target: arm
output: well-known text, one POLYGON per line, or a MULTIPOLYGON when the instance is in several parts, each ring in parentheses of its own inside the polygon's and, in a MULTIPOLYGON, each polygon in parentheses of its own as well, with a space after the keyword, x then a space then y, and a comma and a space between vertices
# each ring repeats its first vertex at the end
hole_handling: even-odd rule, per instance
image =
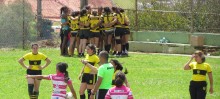
POLYGON ((93 95, 96 93, 100 86, 103 78, 99 76, 98 75, 98 79, 96 83, 94 88, 91 93, 92 93, 92 95, 90 96, 94 97, 92 96, 93 95))
POLYGON ((74 98, 75 99, 77 99, 77 96, 72 84, 71 82, 69 85, 68 83, 68 86, 74 98))
POLYGON ((210 90, 209 91, 211 95, 213 92, 213 79, 212 72, 211 72, 209 73, 208 74, 208 75, 210 83, 210 90))
POLYGON ((105 99, 111 99, 110 91, 109 89, 106 95, 105 94, 105 99))
POLYGON ((51 62, 52 61, 48 58, 46 59, 46 63, 43 67, 42 65, 42 69, 46 68, 51 62))
POLYGON ((190 70, 192 68, 188 65, 191 63, 194 58, 194 54, 193 54, 189 61, 185 64, 184 69, 185 70, 190 70))
POLYGON ((48 81, 48 75, 27 75, 26 78, 30 78, 43 79, 47 79, 48 81))
POLYGON ((78 77, 79 80, 81 80, 82 75, 84 71, 85 66, 84 65, 78 77))
POLYGON ((110 24, 110 26, 112 26, 117 23, 117 18, 118 17, 114 16, 113 20, 110 24))
POLYGON ((99 72, 98 71, 98 69, 94 66, 88 63, 88 61, 82 60, 80 61, 84 64, 86 64, 84 65, 88 67, 95 73, 99 72))
POLYGON ((24 58, 23 57, 18 60, 18 61, 21 66, 26 69, 28 69, 28 65, 27 67, 24 63, 24 58))

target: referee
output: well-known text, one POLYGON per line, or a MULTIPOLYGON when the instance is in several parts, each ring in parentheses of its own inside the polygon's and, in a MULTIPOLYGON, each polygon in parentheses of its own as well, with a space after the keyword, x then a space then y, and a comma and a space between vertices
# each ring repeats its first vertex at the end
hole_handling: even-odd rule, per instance
POLYGON ((193 73, 192 80, 191 80, 189 88, 191 99, 205 99, 206 95, 207 89, 206 74, 208 74, 209 79, 210 83, 210 87, 209 91, 211 95, 213 92, 213 82, 212 71, 210 65, 207 63, 205 63, 205 57, 203 53, 204 52, 198 51, 196 51, 192 56, 190 60, 185 64, 184 69, 185 70, 193 70, 193 73), (195 62, 192 62, 193 59, 195 59, 195 62))
POLYGON ((90 99, 94 99, 94 96, 97 92, 96 99, 104 99, 106 94, 108 91, 112 86, 112 77, 114 72, 114 68, 112 64, 108 62, 108 60, 109 56, 107 51, 101 51, 99 55, 100 61, 100 65, 101 65, 98 69, 98 78, 94 88, 91 93, 90 98, 90 99))
MULTIPOLYGON (((48 66, 51 62, 49 58, 45 55, 42 53, 38 52, 39 46, 38 44, 33 44, 31 45, 32 51, 32 52, 26 54, 22 57, 18 61, 20 65, 26 69, 27 69, 27 75, 42 75, 42 70, 48 66), (41 63, 42 60, 45 60, 46 62, 46 64, 42 66, 41 63), (27 60, 29 61, 29 64, 27 65, 24 64, 24 61, 27 60)), ((37 79, 29 78, 27 79, 28 83, 28 90, 30 98, 31 99, 38 99, 39 92, 39 88, 41 79, 37 79)))

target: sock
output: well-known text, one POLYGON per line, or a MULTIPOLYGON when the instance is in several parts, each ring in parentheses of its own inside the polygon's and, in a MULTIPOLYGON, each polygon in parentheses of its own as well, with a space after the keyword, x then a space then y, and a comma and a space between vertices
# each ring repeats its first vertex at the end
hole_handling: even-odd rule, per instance
POLYGON ((108 47, 108 45, 105 45, 105 51, 107 51, 108 47))
POLYGON ((107 47, 108 49, 108 53, 109 53, 111 48, 111 44, 106 45, 109 47, 107 47))
POLYGON ((81 95, 80 94, 80 99, 85 99, 85 94, 81 95))
POLYGON ((125 52, 126 47, 125 43, 123 46, 122 44, 122 51, 125 52))
POLYGON ((35 96, 33 92, 34 86, 34 84, 28 84, 28 94, 29 92, 30 99, 35 99, 35 96))
POLYGON ((91 89, 87 89, 88 97, 88 99, 90 99, 91 91, 91 89))
POLYGON ((125 48, 128 52, 129 48, 129 43, 126 43, 125 46, 125 48))
POLYGON ((38 99, 39 93, 39 92, 34 91, 34 93, 32 94, 34 94, 36 98, 34 99, 38 99))

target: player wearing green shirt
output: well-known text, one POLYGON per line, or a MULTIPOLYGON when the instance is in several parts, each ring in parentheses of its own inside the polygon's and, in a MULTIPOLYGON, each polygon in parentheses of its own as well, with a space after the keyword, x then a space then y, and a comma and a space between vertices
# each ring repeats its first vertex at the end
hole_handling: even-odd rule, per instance
POLYGON ((112 83, 112 77, 114 73, 114 68, 112 64, 110 63, 108 63, 108 59, 109 57, 108 52, 104 51, 102 51, 102 53, 101 51, 99 55, 100 61, 100 65, 101 65, 98 69, 98 78, 94 88, 92 91, 92 93, 90 97, 90 99, 93 99, 96 92, 97 92, 97 97, 95 98, 100 99, 104 99, 107 92, 108 92, 108 88, 109 89, 113 86, 111 85, 112 83))

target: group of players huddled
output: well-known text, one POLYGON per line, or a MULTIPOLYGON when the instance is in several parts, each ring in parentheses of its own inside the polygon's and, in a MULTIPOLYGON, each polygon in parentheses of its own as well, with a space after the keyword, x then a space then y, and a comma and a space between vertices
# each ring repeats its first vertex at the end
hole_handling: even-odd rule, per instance
POLYGON ((84 53, 86 46, 86 45, 91 44, 95 45, 97 49, 97 53, 98 53, 103 50, 107 51, 109 54, 111 51, 112 55, 119 57, 122 56, 126 56, 128 55, 129 45, 128 41, 130 33, 129 24, 129 20, 127 16, 124 12, 124 9, 117 7, 100 7, 96 10, 91 10, 93 9, 89 6, 85 6, 81 11, 73 11, 71 14, 71 10, 67 7, 63 7, 60 9, 61 19, 61 30, 60 34, 61 38, 61 43, 60 48, 62 57, 63 56, 68 56, 72 57, 74 54, 74 50, 76 47, 78 54, 79 57, 84 57, 84 53), (69 48, 68 50, 68 46, 69 44, 69 48))

